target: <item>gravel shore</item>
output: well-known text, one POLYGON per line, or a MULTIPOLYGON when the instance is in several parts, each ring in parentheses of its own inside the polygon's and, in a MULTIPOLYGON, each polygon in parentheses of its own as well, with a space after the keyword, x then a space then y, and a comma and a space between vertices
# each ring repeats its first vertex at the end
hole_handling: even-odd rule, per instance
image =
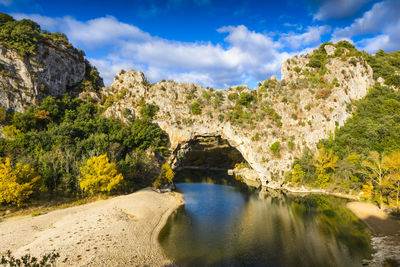
POLYGON ((373 234, 371 242, 374 250, 371 262, 369 262, 369 266, 384 266, 384 262, 389 259, 394 260, 400 265, 400 221, 390 217, 376 206, 370 203, 360 202, 348 202, 347 207, 368 226, 373 234))
POLYGON ((171 213, 184 203, 182 195, 176 192, 161 194, 155 192, 147 188, 132 194, 117 197, 88 204, 50 212, 46 214, 34 217, 29 216, 8 218, 0 223, 0 254, 10 249, 16 257, 28 253, 35 256, 39 256, 52 251, 60 252, 61 257, 57 260, 57 266, 164 266, 172 263, 164 254, 157 240, 160 231, 171 213))

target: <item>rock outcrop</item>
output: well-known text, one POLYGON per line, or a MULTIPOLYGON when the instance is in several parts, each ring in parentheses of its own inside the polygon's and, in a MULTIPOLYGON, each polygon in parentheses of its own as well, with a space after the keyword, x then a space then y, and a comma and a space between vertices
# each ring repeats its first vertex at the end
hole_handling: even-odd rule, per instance
POLYGON ((37 52, 33 55, 23 57, 14 50, 0 44, 0 105, 6 108, 20 112, 26 109, 29 105, 33 104, 37 105, 42 98, 48 95, 55 96, 61 95, 79 84, 85 76, 86 63, 82 53, 67 43, 49 40, 37 45, 37 52))
MULTIPOLYGON (((104 115, 120 118, 125 121, 127 116, 137 116, 143 103, 155 104, 160 108, 154 121, 169 135, 172 154, 170 160, 176 168, 179 163, 179 157, 183 156, 188 143, 197 137, 219 136, 227 140, 229 144, 239 150, 250 165, 258 174, 263 185, 278 187, 282 184, 282 178, 285 172, 289 170, 294 157, 301 155, 301 151, 307 147, 314 148, 320 139, 327 137, 351 115, 352 101, 363 97, 374 82, 371 67, 360 57, 333 57, 328 59, 325 73, 321 74, 315 69, 308 66, 310 55, 290 59, 282 65, 282 82, 277 81, 274 77, 260 84, 259 88, 253 91, 244 86, 234 87, 224 90, 205 89, 198 85, 187 83, 176 83, 172 81, 149 84, 142 72, 128 71, 119 71, 112 85, 104 89, 104 93, 107 98, 107 103, 111 103, 104 115), (275 142, 275 149, 270 148, 275 142)), ((333 54, 331 46, 329 52, 333 54)))

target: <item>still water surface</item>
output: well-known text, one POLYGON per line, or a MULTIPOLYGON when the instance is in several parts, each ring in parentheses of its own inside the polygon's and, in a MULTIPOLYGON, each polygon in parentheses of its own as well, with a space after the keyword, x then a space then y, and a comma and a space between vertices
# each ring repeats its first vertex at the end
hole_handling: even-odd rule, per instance
POLYGON ((276 192, 249 192, 233 186, 202 183, 181 183, 176 186, 183 194, 186 203, 171 216, 159 236, 159 240, 167 256, 182 266, 361 266, 361 260, 370 257, 371 250, 369 239, 369 232, 364 225, 351 213, 345 207, 345 200, 324 196, 288 197, 276 192))

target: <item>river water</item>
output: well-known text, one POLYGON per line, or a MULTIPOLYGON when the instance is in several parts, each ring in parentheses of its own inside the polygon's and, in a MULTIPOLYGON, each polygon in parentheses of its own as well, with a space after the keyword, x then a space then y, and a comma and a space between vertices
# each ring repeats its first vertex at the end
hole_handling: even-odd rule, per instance
POLYGON ((327 196, 316 195, 300 197, 290 197, 278 192, 254 191, 245 190, 241 187, 206 183, 177 183, 177 190, 182 192, 186 203, 170 216, 166 225, 160 233, 159 240, 167 256, 182 266, 361 266, 362 259, 371 258, 370 234, 366 226, 345 208, 345 200, 327 196))

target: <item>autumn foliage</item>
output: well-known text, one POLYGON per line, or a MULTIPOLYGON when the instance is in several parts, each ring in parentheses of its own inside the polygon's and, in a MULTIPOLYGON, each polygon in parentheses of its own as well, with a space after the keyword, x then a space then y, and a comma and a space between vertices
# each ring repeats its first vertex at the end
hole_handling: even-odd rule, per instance
POLYGON ((103 192, 110 192, 118 188, 123 180, 123 176, 118 172, 117 167, 115 163, 110 163, 106 153, 97 157, 96 156, 89 159, 86 163, 81 169, 82 177, 79 182, 82 191, 92 194, 103 192))
POLYGON ((29 199, 31 195, 38 191, 40 184, 40 178, 41 178, 29 164, 25 164, 17 163, 13 169, 10 158, 0 158, 0 203, 15 205, 19 206, 28 199, 29 199))

